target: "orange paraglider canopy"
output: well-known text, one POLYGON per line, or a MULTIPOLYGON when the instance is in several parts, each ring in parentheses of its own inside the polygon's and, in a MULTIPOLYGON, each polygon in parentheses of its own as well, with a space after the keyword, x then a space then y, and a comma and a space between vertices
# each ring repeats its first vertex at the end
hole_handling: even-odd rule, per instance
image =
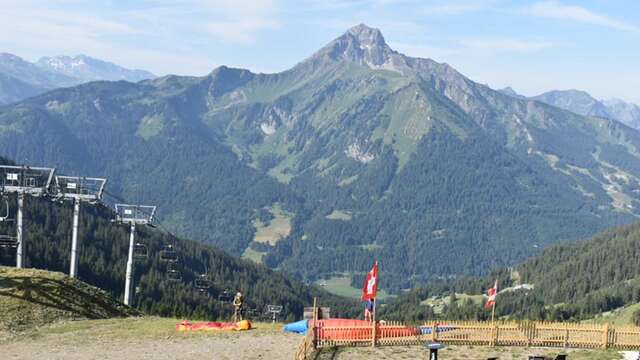
POLYGON ((176 330, 179 331, 239 331, 250 330, 252 327, 251 322, 247 320, 243 320, 235 323, 231 322, 223 323, 225 322, 212 322, 192 323, 185 320, 180 323, 176 325, 176 330))

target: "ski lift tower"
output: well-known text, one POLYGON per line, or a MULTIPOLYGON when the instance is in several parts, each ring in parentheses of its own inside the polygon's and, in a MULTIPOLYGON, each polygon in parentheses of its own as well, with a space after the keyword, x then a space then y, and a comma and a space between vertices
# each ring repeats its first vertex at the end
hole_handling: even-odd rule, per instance
POLYGON ((0 165, 0 193, 5 194, 17 194, 18 209, 17 213, 15 247, 16 245, 16 268, 23 268, 25 265, 25 258, 26 250, 24 245, 23 226, 23 216, 24 200, 26 195, 37 196, 35 197, 49 195, 55 171, 56 170, 52 168, 21 166, 0 165))
POLYGON ((137 224, 146 225, 151 223, 156 210, 156 206, 129 205, 127 204, 115 204, 116 214, 116 220, 117 222, 130 225, 130 238, 126 271, 124 302, 127 305, 132 305, 133 301, 133 287, 134 265, 135 229, 137 224))
POLYGON ((73 200, 74 204, 73 226, 72 233, 72 244, 70 266, 70 277, 76 278, 79 258, 78 253, 78 227, 80 211, 80 203, 84 201, 93 204, 99 203, 102 199, 104 188, 107 180, 103 178, 75 177, 76 176, 55 176, 55 184, 58 197, 62 200, 73 200))

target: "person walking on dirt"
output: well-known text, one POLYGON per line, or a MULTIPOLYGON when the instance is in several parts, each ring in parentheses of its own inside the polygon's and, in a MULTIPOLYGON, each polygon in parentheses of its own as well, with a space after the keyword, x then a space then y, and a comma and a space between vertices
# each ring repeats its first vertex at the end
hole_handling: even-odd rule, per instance
POLYGON ((235 296, 233 301, 234 309, 235 309, 234 314, 234 320, 232 321, 237 322, 243 320, 242 317, 242 306, 243 308, 244 299, 240 291, 235 296))

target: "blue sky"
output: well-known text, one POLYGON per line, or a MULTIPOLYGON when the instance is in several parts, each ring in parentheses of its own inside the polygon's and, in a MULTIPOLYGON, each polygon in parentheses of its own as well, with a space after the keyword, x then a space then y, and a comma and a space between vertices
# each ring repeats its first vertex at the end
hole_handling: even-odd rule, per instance
POLYGON ((529 96, 553 89, 582 88, 598 98, 617 97, 640 104, 640 1, 572 0, 511 1, 501 0, 422 0, 300 0, 296 1, 192 0, 87 1, 67 0, 3 0, 0 9, 0 52, 10 52, 33 61, 41 56, 62 54, 73 55, 82 53, 130 67, 146 69, 160 75, 168 74, 203 75, 220 65, 236 66, 259 72, 276 72, 289 68, 356 24, 363 23, 380 29, 391 47, 410 56, 425 57, 450 64, 473 80, 498 88, 509 85, 529 96))

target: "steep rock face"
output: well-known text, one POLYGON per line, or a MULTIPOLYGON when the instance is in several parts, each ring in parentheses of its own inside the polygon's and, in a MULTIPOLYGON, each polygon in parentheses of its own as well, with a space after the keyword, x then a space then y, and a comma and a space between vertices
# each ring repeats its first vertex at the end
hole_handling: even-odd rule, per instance
POLYGON ((109 177, 112 191, 141 202, 158 204, 167 225, 181 233, 311 279, 342 272, 354 274, 367 270, 373 258, 380 260, 390 287, 396 290, 433 277, 479 272, 524 259, 549 243, 586 236, 611 225, 630 221, 640 214, 640 134, 620 123, 597 117, 586 117, 539 102, 505 95, 468 79, 447 64, 406 56, 389 49, 379 31, 359 24, 291 69, 278 74, 255 74, 246 70, 221 67, 204 77, 169 76, 135 83, 95 83, 57 90, 0 110, 0 153, 41 165, 52 164, 64 170, 109 177))

